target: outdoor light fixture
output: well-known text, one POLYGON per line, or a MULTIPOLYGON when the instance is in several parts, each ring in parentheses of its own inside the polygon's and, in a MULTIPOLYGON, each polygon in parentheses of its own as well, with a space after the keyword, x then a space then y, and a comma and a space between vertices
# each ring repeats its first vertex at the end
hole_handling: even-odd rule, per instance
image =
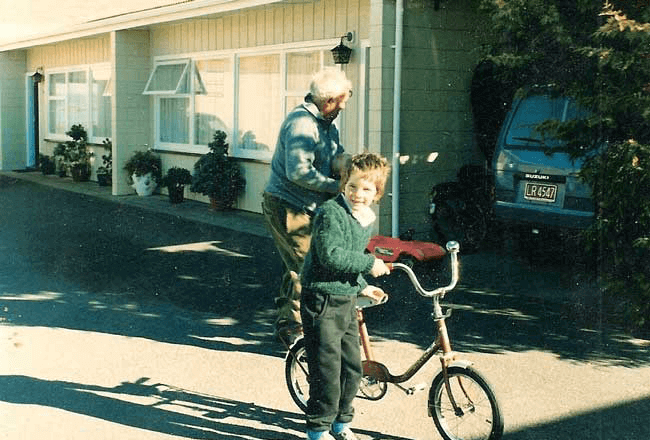
POLYGON ((34 83, 40 83, 43 79, 44 77, 41 72, 42 68, 38 68, 33 75, 31 75, 32 78, 34 83))
POLYGON ((348 64, 349 62, 352 49, 348 47, 343 44, 343 40, 346 39, 351 42, 353 39, 354 35, 352 32, 348 32, 346 35, 342 36, 340 44, 335 47, 331 50, 334 60, 334 64, 348 64))

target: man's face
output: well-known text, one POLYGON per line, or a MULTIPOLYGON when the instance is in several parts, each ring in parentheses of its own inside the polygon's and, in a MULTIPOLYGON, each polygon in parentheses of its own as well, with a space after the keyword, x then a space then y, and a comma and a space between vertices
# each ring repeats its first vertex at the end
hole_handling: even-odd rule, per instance
POLYGON ((320 109, 322 114, 325 119, 332 121, 338 116, 339 112, 345 108, 346 103, 350 96, 350 93, 346 93, 334 98, 330 98, 324 103, 322 108, 320 109))

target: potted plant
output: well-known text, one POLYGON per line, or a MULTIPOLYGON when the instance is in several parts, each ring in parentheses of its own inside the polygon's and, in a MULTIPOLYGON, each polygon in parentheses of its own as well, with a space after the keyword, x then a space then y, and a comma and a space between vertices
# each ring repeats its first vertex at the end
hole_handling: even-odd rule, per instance
POLYGON ((111 185, 112 181, 112 144, 109 139, 105 139, 102 143, 105 149, 109 153, 102 156, 103 165, 97 168, 97 181, 100 186, 107 186, 111 185))
POLYGON ((190 171, 181 167, 171 167, 161 181, 161 185, 167 187, 169 198, 171 203, 181 203, 184 199, 184 188, 186 184, 191 184, 192 178, 190 171))
POLYGON ((55 147, 53 152, 56 171, 59 177, 67 177, 67 168, 65 158, 65 152, 66 148, 64 144, 60 143, 55 147))
POLYGON ((161 170, 162 166, 160 157, 150 150, 145 151, 136 151, 126 163, 123 168, 127 171, 131 185, 135 189, 137 194, 141 196, 150 196, 157 187, 161 179, 161 170))
MULTIPOLYGON (((59 144, 54 153, 62 158, 62 164, 65 172, 69 171, 74 181, 89 181, 91 171, 90 160, 92 153, 87 150, 87 132, 81 124, 75 124, 65 134, 71 138, 71 140, 59 144)), ((60 175, 62 174, 62 170, 60 170, 60 175)))
POLYGON ((56 164, 54 160, 50 156, 41 154, 39 156, 39 161, 40 169, 43 175, 50 175, 55 173, 56 169, 56 164))
POLYGON ((245 181, 240 164, 228 155, 228 145, 225 141, 227 136, 225 132, 217 130, 213 137, 213 141, 208 144, 210 151, 202 156, 195 164, 192 178, 191 191, 203 194, 209 197, 213 209, 230 209, 235 201, 241 194, 245 187, 245 181))

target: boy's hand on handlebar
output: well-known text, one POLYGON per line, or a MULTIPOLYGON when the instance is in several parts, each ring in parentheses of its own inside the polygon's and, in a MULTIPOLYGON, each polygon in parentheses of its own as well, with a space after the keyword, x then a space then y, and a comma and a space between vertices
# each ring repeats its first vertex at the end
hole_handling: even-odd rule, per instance
POLYGON ((388 275, 390 272, 390 270, 386 264, 381 259, 377 258, 375 258, 373 265, 370 271, 370 274, 374 277, 378 277, 384 275, 388 275))

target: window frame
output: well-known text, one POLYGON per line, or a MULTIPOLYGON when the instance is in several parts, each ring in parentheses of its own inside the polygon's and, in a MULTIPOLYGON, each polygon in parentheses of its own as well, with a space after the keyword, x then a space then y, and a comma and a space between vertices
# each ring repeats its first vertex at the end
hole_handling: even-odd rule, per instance
MULTIPOLYGON (((46 138, 55 141, 66 141, 70 138, 64 133, 50 132, 50 102, 55 101, 62 101, 64 106, 64 127, 65 131, 69 130, 72 124, 70 120, 69 109, 70 104, 69 83, 69 77, 70 73, 79 72, 84 72, 86 76, 86 94, 87 106, 86 113, 81 123, 88 134, 88 142, 92 144, 101 144, 106 136, 94 136, 93 119, 94 99, 92 91, 92 87, 94 79, 93 74, 93 70, 108 70, 109 74, 107 86, 113 82, 111 67, 110 63, 95 63, 93 64, 76 65, 50 69, 46 70, 46 109, 45 113, 46 125, 46 138), (50 87, 52 75, 58 75, 63 74, 65 79, 63 95, 50 95, 50 87)), ((111 119, 111 125, 115 122, 111 119)), ((112 135, 107 138, 111 139, 112 135)))
POLYGON ((270 151, 243 149, 239 144, 239 119, 238 115, 240 103, 239 88, 239 59, 243 57, 276 55, 280 57, 280 75, 281 91, 280 114, 284 117, 291 109, 287 108, 287 99, 301 94, 303 97, 308 91, 301 92, 294 90, 288 90, 287 55, 291 53, 302 52, 320 52, 320 67, 326 65, 325 60, 329 53, 333 40, 321 40, 309 44, 255 48, 224 51, 214 51, 188 54, 159 56, 154 58, 150 77, 143 93, 152 96, 154 101, 153 105, 154 149, 179 153, 204 154, 209 151, 207 145, 196 143, 195 117, 196 113, 195 97, 196 93, 194 81, 189 81, 190 87, 189 93, 177 93, 183 81, 180 78, 175 91, 157 92, 150 90, 149 84, 157 67, 161 65, 187 63, 185 74, 189 75, 193 79, 197 77, 203 93, 207 91, 197 70, 196 63, 201 60, 220 59, 229 59, 231 66, 232 82, 233 86, 232 95, 231 121, 227 121, 230 125, 228 140, 231 155, 239 159, 249 159, 267 163, 271 161, 275 145, 275 139, 270 151), (162 98, 168 98, 172 96, 189 98, 189 142, 184 144, 165 142, 160 141, 161 108, 160 103, 162 98))

